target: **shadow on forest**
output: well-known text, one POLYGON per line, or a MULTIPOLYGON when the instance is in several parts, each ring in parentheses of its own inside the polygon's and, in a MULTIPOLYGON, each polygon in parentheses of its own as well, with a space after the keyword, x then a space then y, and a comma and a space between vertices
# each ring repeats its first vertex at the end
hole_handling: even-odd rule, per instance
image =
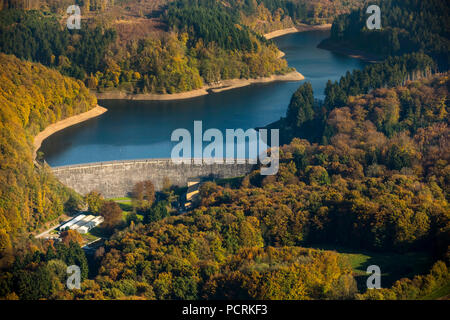
POLYGON ((366 281, 371 274, 366 273, 367 268, 371 265, 376 265, 380 267, 381 271, 381 288, 389 288, 398 280, 402 278, 413 278, 416 274, 427 274, 433 263, 432 255, 423 251, 419 251, 403 253, 389 252, 378 252, 354 249, 340 246, 326 245, 321 244, 319 245, 309 245, 308 247, 318 249, 334 251, 347 257, 348 260, 354 271, 354 277, 357 282, 358 292, 365 292, 367 288, 366 281))

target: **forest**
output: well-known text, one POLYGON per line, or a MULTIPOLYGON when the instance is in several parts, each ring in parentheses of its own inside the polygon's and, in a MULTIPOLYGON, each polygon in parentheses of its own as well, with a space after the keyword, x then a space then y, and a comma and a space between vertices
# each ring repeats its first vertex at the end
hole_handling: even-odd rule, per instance
POLYGON ((69 30, 60 24, 57 16, 39 11, 27 11, 12 9, 0 11, 0 51, 52 67, 64 74, 82 80, 89 88, 102 91, 115 89, 136 93, 173 93, 193 90, 224 79, 239 78, 253 78, 275 74, 283 74, 290 71, 285 60, 278 58, 278 49, 273 45, 244 27, 240 30, 231 14, 224 13, 217 9, 194 9, 190 7, 173 11, 169 10, 166 20, 168 24, 173 24, 172 30, 156 38, 144 38, 127 41, 123 43, 117 39, 116 31, 112 28, 95 25, 88 26, 83 22, 81 30, 69 30), (194 34, 185 28, 186 24, 191 25, 195 19, 199 30, 214 30, 208 35, 198 32, 194 34), (229 32, 236 36, 230 38, 229 32))
MULTIPOLYGON (((91 89, 100 91, 117 90, 133 93, 177 93, 198 89, 207 84, 214 84, 227 79, 247 79, 287 73, 289 69, 285 60, 279 58, 276 46, 264 39, 261 34, 281 28, 290 27, 297 23, 316 23, 331 22, 332 17, 359 6, 358 1, 333 1, 323 0, 318 2, 306 0, 278 1, 271 0, 233 1, 228 5, 212 0, 193 0, 159 1, 160 8, 157 19, 164 27, 149 36, 141 31, 133 33, 141 35, 130 40, 130 35, 123 35, 118 23, 106 23, 104 19, 121 20, 120 16, 106 16, 111 11, 135 6, 134 1, 77 1, 87 18, 82 20, 81 30, 66 30, 64 22, 66 3, 48 0, 36 1, 14 0, 1 0, 0 5, 0 51, 54 68, 64 74, 81 80, 91 89)), ((139 8, 140 16, 151 16, 153 12, 145 13, 139 8)), ((129 21, 135 21, 137 17, 131 16, 129 21)))
POLYGON ((333 23, 330 39, 326 40, 325 43, 337 43, 342 46, 361 49, 367 52, 377 53, 385 57, 420 51, 429 55, 435 60, 442 71, 448 70, 450 45, 448 25, 449 7, 447 1, 439 0, 422 1, 418 0, 382 0, 384 1, 373 1, 380 6, 381 13, 381 30, 368 30, 366 26, 367 15, 364 9, 356 10, 347 15, 338 16, 333 23))
MULTIPOLYGON (((448 202, 449 169, 448 90, 450 78, 446 74, 374 89, 367 93, 347 96, 345 105, 331 109, 326 114, 323 143, 313 143, 297 137, 280 149, 281 165, 277 175, 263 177, 257 170, 231 184, 206 183, 200 188, 201 200, 197 207, 185 215, 172 215, 171 205, 174 194, 168 187, 162 196, 155 197, 154 187, 148 182, 136 185, 133 194, 134 211, 144 219, 131 218, 121 223, 119 206, 94 193, 85 199, 91 211, 106 216, 111 237, 86 260, 88 278, 83 278, 81 290, 61 290, 61 271, 75 259, 84 259, 78 255, 79 246, 75 237, 61 243, 25 241, 28 249, 15 249, 14 259, 9 261, 0 281, 0 296, 10 299, 48 298, 55 299, 363 299, 417 299, 432 296, 448 284, 450 275, 447 265, 450 221, 448 202), (428 272, 410 279, 400 279, 382 290, 361 290, 348 259, 337 252, 311 248, 319 244, 341 245, 359 250, 406 253, 425 251, 431 253, 435 262, 428 272)), ((311 101, 311 86, 305 83, 292 99, 311 101)))
MULTIPOLYGON (((149 297, 158 299, 221 298, 278 299, 402 299, 423 297, 449 282, 449 272, 444 262, 437 262, 427 275, 401 280, 388 289, 378 292, 358 292, 354 278, 347 265, 337 253, 299 248, 324 243, 385 252, 393 250, 402 253, 424 250, 433 253, 434 259, 448 262, 449 225, 448 190, 448 91, 449 79, 447 75, 409 83, 405 86, 377 89, 368 94, 351 97, 345 106, 333 109, 328 115, 326 123, 332 130, 327 144, 316 144, 297 138, 281 149, 281 168, 276 176, 261 177, 258 170, 243 178, 237 187, 207 183, 201 187, 201 204, 187 215, 168 217, 156 222, 132 225, 114 235, 106 244, 96 280, 104 297, 149 297), (402 124, 396 133, 386 134, 390 122, 402 124), (409 123, 420 123, 419 128, 409 129, 409 123)), ((90 293, 91 284, 85 288, 90 293)))
MULTIPOLYGON (((402 26, 424 27, 423 34, 401 30, 400 50, 391 41, 384 61, 346 74, 337 82, 327 82, 324 101, 316 101, 311 83, 304 82, 292 96, 284 118, 279 121, 284 142, 280 150, 280 169, 275 176, 262 176, 258 167, 248 175, 229 180, 204 183, 200 189, 200 198, 193 209, 179 215, 175 204, 182 193, 166 180, 162 192, 156 192, 151 180, 135 184, 127 214, 122 205, 94 191, 82 197, 62 186, 46 167, 33 162, 32 137, 51 123, 91 109, 97 102, 88 89, 124 88, 128 91, 166 93, 185 91, 228 78, 241 78, 287 72, 286 61, 277 58, 277 47, 261 37, 249 23, 255 6, 277 16, 303 20, 311 15, 303 11, 312 1, 242 1, 242 12, 220 10, 214 5, 201 9, 209 0, 177 1, 160 14, 174 27, 161 37, 123 40, 113 27, 99 26, 81 31, 63 31, 54 13, 13 9, 19 1, 0 1, 9 8, 0 11, 0 49, 16 56, 0 53, 0 286, 0 299, 303 299, 378 299, 434 299, 449 296, 450 222, 449 198, 450 166, 449 93, 450 81, 443 53, 448 36, 424 11, 440 16, 445 12, 436 1, 423 2, 408 0, 412 8, 410 16, 397 11, 398 27, 386 27, 377 34, 388 39, 402 26), (431 257, 420 272, 412 273, 410 264, 380 290, 366 290, 350 256, 340 252, 341 246, 357 252, 403 256, 425 253, 431 257), (106 219, 99 231, 108 239, 93 252, 87 253, 80 247, 80 235, 73 230, 63 231, 61 243, 34 239, 32 232, 47 222, 83 208, 106 219), (81 289, 65 289, 66 267, 72 264, 80 265, 82 273, 81 289), (218 27, 222 23, 237 39, 227 39, 218 27), (409 41, 415 42, 414 50, 403 44, 409 41), (23 40, 16 42, 10 41, 11 36, 23 40)), ((369 37, 361 25, 348 22, 362 16, 360 10, 341 17, 333 23, 332 40, 345 41, 357 36, 369 37)), ((88 10, 108 10, 104 2, 91 2, 88 10)), ((399 1, 386 1, 387 9, 400 7, 399 1)), ((395 15, 388 15, 386 21, 395 21, 395 15)))
MULTIPOLYGON (((300 137, 313 142, 327 142, 331 135, 330 128, 326 124, 327 117, 333 109, 347 106, 350 97, 368 93, 376 88, 389 87, 404 85, 407 81, 427 78, 435 72, 437 68, 432 58, 422 53, 414 53, 391 57, 382 62, 369 65, 363 69, 349 72, 338 81, 333 82, 329 80, 326 85, 325 92, 325 98, 322 102, 314 100, 314 94, 309 83, 302 85, 294 94, 288 107, 286 117, 276 124, 281 127, 281 139, 286 143, 290 142, 294 137, 300 137)), ((402 128, 398 123, 391 123, 382 130, 389 135, 402 128)), ((407 126, 415 128, 419 125, 417 121, 413 123, 408 123, 407 126)), ((412 115, 414 111, 408 109, 408 115, 412 115)))
POLYGON ((63 76, 55 70, 49 69, 39 64, 22 61, 13 56, 0 53, 0 102, 1 106, 0 111, 1 122, 0 139, 1 152, 0 157, 0 262, 5 263, 11 258, 13 239, 20 236, 25 232, 30 232, 34 230, 45 222, 56 219, 65 211, 65 204, 71 198, 81 198, 75 192, 63 187, 46 168, 35 166, 32 159, 33 149, 33 137, 50 124, 73 115, 87 111, 96 106, 96 98, 89 94, 88 90, 81 81, 63 76))
POLYGON ((115 39, 115 32, 111 30, 103 30, 99 27, 93 28, 82 28, 76 32, 71 31, 61 25, 55 16, 47 15, 38 11, 4 10, 0 12, 0 51, 7 54, 13 54, 20 58, 41 63, 59 70, 63 74, 83 80, 86 74, 95 72, 101 68, 107 47, 115 39))
POLYGON ((303 24, 314 25, 318 24, 331 23, 335 17, 345 13, 349 13, 353 9, 360 8, 364 4, 360 1, 350 0, 336 0, 338 1, 325 0, 229 0, 227 6, 223 6, 220 2, 212 0, 183 0, 170 3, 173 6, 180 7, 193 4, 197 7, 209 8, 214 7, 229 11, 233 15, 252 30, 262 34, 277 30, 294 26, 298 24, 303 24))

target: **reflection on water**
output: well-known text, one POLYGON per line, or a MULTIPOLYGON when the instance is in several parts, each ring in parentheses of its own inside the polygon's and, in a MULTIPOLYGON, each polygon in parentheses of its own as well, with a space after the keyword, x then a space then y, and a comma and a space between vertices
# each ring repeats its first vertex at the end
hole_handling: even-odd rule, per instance
MULTIPOLYGON (((171 133, 178 128, 185 128, 193 132, 193 121, 203 120, 203 131, 212 128, 219 128, 224 134, 226 128, 234 129, 238 128, 247 129, 266 125, 284 116, 291 97, 301 82, 260 84, 187 100, 165 102, 113 100, 99 101, 99 104, 108 108, 108 112, 96 118, 66 129, 53 135, 44 141, 41 149, 44 153, 46 161, 53 166, 102 161, 148 158, 168 158, 175 143, 170 141, 171 133)), ((274 40, 285 54, 290 66, 294 67, 306 77, 306 81, 311 82, 317 98, 323 99, 323 92, 328 79, 337 80, 347 71, 363 67, 364 62, 316 48, 317 44, 329 34, 323 30, 287 35, 274 40)))

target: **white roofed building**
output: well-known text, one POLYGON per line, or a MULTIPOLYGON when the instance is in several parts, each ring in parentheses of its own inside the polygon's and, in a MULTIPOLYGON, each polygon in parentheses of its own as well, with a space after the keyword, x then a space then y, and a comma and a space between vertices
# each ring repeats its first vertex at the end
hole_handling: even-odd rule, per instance
POLYGON ((61 231, 65 230, 68 228, 72 230, 77 230, 79 233, 84 234, 88 233, 90 230, 99 225, 105 220, 102 216, 87 215, 81 214, 76 217, 68 222, 62 225, 60 228, 61 231))
POLYGON ((84 234, 88 233, 90 229, 89 228, 87 225, 83 225, 85 226, 82 226, 76 229, 80 234, 84 234))
POLYGON ((86 217, 86 215, 82 214, 80 214, 71 220, 67 222, 61 226, 60 226, 59 230, 65 230, 66 228, 70 228, 71 226, 75 224, 79 221, 86 217))

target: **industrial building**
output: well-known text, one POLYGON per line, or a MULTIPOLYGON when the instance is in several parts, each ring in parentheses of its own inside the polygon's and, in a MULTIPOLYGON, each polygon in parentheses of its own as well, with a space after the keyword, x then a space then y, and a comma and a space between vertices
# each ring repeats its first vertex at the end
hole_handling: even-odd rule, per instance
POLYGON ((85 234, 95 227, 101 224, 104 220, 104 218, 100 216, 89 215, 87 216, 83 214, 81 214, 70 221, 64 224, 60 227, 60 231, 63 231, 68 229, 75 230, 82 234, 85 234))
POLYGON ((79 215, 71 220, 67 222, 61 226, 59 228, 60 231, 63 231, 69 228, 74 224, 81 220, 82 219, 86 217, 86 215, 82 214, 79 215))

